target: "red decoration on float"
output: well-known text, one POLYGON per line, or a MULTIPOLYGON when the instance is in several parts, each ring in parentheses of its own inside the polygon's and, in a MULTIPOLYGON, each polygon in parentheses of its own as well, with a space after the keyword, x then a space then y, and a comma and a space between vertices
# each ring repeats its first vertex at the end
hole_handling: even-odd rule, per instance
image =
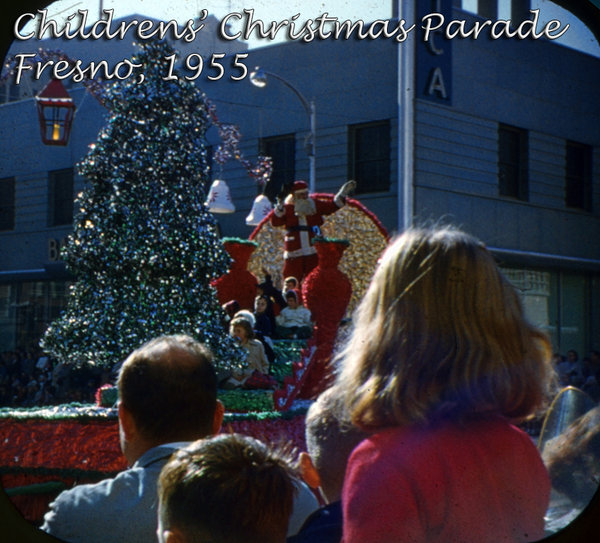
POLYGON ((258 281, 255 275, 250 272, 247 268, 249 259, 258 244, 250 241, 234 238, 224 238, 223 243, 226 250, 232 258, 230 270, 225 274, 211 283, 217 290, 218 301, 221 305, 226 303, 231 300, 237 300, 241 309, 253 310, 254 302, 258 281))
POLYGON ((317 267, 310 272, 303 282, 302 291, 305 306, 310 310, 315 327, 314 333, 317 349, 307 369, 308 374, 299 393, 300 398, 313 398, 317 396, 331 384, 332 376, 329 365, 339 325, 346 311, 352 292, 351 282, 345 274, 338 269, 338 265, 343 253, 349 244, 346 240, 337 240, 318 238, 314 242, 319 261, 317 267))

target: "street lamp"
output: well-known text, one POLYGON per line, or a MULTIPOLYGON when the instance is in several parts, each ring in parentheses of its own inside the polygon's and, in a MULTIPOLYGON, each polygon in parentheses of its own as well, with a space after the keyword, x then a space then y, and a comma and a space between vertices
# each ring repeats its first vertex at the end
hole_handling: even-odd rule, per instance
POLYGON ((280 81, 296 94, 306 111, 309 118, 310 126, 310 132, 305 141, 305 149, 309 157, 309 188, 310 192, 314 192, 315 188, 316 168, 315 160, 316 156, 315 152, 316 146, 316 113, 314 101, 307 101, 305 97, 291 84, 286 80, 280 76, 271 72, 266 71, 259 67, 255 67, 254 71, 250 72, 250 80, 252 84, 259 88, 264 88, 267 84, 268 80, 267 75, 280 81))
POLYGON ((59 145, 66 146, 68 142, 76 106, 60 80, 52 79, 41 92, 35 98, 37 106, 41 135, 43 143, 47 145, 59 145))

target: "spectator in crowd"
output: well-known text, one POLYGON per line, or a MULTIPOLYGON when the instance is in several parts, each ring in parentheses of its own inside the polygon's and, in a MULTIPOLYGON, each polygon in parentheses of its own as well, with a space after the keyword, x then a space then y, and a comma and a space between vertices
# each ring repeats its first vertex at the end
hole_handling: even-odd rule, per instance
POLYGON ((547 400, 552 374, 550 342, 545 334, 527 320, 518 294, 502 274, 484 244, 455 228, 447 228, 409 229, 391 243, 380 260, 373 279, 357 311, 352 335, 336 361, 341 365, 337 385, 343 393, 351 422, 372 434, 353 450, 348 462, 342 495, 344 543, 363 543, 476 541, 480 543, 536 541, 544 536, 544 518, 550 499, 550 477, 531 438, 512 423, 525 419, 547 400))
POLYGON ((210 439, 197 441, 173 455, 160 474, 158 489, 159 503, 158 538, 160 543, 188 543, 203 542, 236 543, 284 543, 293 506, 295 488, 294 484, 295 476, 290 459, 269 448, 257 439, 237 434, 223 434, 210 439))
POLYGON ((36 362, 40 355, 34 350, 16 349, 18 350, 0 353, 0 385, 6 386, 6 392, 0 402, 0 406, 12 406, 16 407, 25 406, 29 407, 44 404, 44 400, 53 396, 46 390, 51 384, 52 364, 49 358, 44 365, 37 366, 36 362))
POLYGON ((600 353, 596 350, 592 350, 587 358, 588 362, 586 379, 581 389, 588 394, 596 403, 600 402, 600 353))
POLYGON ((570 349, 567 353, 566 360, 560 362, 556 367, 561 385, 566 386, 572 386, 580 388, 585 381, 583 369, 583 363, 579 360, 579 356, 576 350, 570 349))
POLYGON ((293 289, 286 292, 285 296, 287 305, 276 318, 276 333, 280 338, 289 339, 305 339, 312 336, 312 328, 311 315, 310 311, 301 304, 301 296, 299 290, 293 289))
POLYGON ((38 383, 34 378, 27 384, 26 391, 26 396, 23 403, 26 406, 31 407, 29 406, 39 405, 42 398, 43 394, 42 390, 38 383))
POLYGON ((305 421, 305 432, 307 451, 300 454, 300 469, 304 480, 315 491, 319 491, 326 505, 313 513, 306 521, 298 534, 288 539, 287 543, 339 543, 342 536, 342 514, 341 499, 344 475, 348 458, 354 447, 368 435, 351 424, 345 412, 342 394, 333 387, 323 392, 309 408, 305 421))
POLYGON ((589 355, 590 363, 590 368, 592 373, 599 373, 600 371, 600 351, 596 350, 592 350, 589 355))
POLYGON ((69 543, 89 543, 110 541, 128 543, 155 541, 156 535, 156 484, 161 469, 174 451, 194 440, 216 433, 220 428, 224 410, 217 398, 217 383, 211 355, 207 348, 186 336, 164 336, 148 342, 132 353, 121 366, 117 385, 119 394, 118 413, 121 448, 130 468, 114 477, 95 484, 79 485, 60 494, 45 515, 42 530, 69 543))

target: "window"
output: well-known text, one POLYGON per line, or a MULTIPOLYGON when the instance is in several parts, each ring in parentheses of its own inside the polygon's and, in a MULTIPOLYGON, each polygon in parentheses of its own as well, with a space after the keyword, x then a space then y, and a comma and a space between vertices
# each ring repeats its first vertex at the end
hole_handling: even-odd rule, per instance
POLYGON ((49 205, 48 222, 49 226, 58 226, 71 224, 73 220, 73 168, 58 170, 49 172, 49 205))
POLYGON ((271 177, 264 190, 264 194, 273 202, 276 196, 282 192, 287 192, 287 187, 295 181, 295 134, 284 135, 264 138, 260 139, 259 148, 260 154, 271 157, 273 162, 273 169, 271 177))
POLYGON ((566 187, 565 202, 567 206, 588 211, 592 211, 592 148, 588 145, 568 141, 566 144, 566 187))
POLYGON ((13 177, 0 179, 0 231, 13 230, 15 225, 15 178, 13 177))
POLYGON ((369 123, 350 125, 348 131, 348 178, 355 180, 357 184, 356 193, 362 193, 388 191, 390 187, 390 158, 391 154, 390 143, 390 124, 389 120, 369 123))
POLYGON ((500 125, 498 133, 498 163, 499 195, 516 198, 526 201, 528 200, 528 134, 526 130, 506 125, 500 125))

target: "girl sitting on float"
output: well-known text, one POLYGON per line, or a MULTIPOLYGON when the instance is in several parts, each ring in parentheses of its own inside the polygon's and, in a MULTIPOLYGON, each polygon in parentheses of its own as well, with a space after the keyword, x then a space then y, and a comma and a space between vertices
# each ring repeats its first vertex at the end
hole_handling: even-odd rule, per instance
POLYGON ((236 315, 232 320, 230 324, 230 335, 237 339, 242 347, 248 352, 245 369, 239 370, 234 370, 229 378, 224 382, 222 386, 227 389, 238 388, 253 389, 264 388, 274 388, 277 384, 275 379, 269 375, 269 365, 263 344, 255 338, 252 324, 248 318, 236 315))

